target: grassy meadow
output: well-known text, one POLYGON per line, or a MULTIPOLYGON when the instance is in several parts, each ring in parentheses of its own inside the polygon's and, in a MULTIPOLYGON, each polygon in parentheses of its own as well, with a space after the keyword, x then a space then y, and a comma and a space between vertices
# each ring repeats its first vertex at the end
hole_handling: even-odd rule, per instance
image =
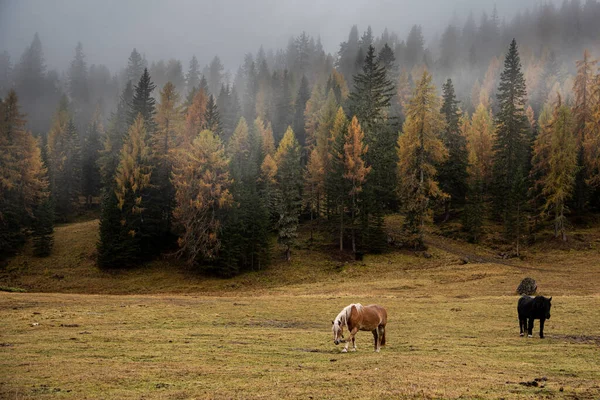
POLYGON ((93 264, 96 221, 60 226, 56 234, 56 252, 48 259, 31 258, 27 249, 0 271, 0 345, 0 399, 252 399, 293 398, 314 399, 361 398, 456 399, 599 399, 600 395, 600 236, 594 228, 577 232, 581 245, 577 248, 546 244, 527 249, 524 259, 501 260, 491 249, 435 237, 427 259, 402 250, 365 258, 363 262, 346 262, 330 251, 301 242, 290 264, 276 260, 271 267, 228 280, 202 276, 167 258, 127 272, 98 271, 93 264), (379 354, 373 352, 371 333, 361 331, 357 336, 358 351, 344 354, 332 343, 331 320, 350 302, 379 303, 388 309, 387 344, 379 354), (514 290, 525 275, 537 280, 540 294, 553 296, 552 318, 546 322, 545 339, 519 337, 514 290), (473 261, 463 265, 461 260, 467 256, 473 261))

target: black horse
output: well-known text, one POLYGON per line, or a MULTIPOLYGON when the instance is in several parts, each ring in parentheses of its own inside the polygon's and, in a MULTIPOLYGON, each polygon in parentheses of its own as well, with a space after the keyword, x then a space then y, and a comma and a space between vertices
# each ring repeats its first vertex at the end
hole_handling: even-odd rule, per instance
POLYGON ((535 319, 540 319, 540 338, 545 338, 543 333, 545 320, 550 318, 551 301, 553 297, 547 298, 540 296, 533 297, 527 296, 523 296, 519 299, 517 308, 520 328, 520 336, 524 336, 524 331, 527 330, 528 335, 531 339, 535 319))

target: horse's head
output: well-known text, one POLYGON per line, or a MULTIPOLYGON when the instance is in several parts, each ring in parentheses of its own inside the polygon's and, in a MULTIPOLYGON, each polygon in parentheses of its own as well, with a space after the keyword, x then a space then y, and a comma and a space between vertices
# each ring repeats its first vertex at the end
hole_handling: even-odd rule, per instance
POLYGON ((343 334, 343 325, 339 319, 332 321, 332 325, 333 339, 335 345, 345 342, 345 340, 343 334))
POLYGON ((551 315, 550 316, 551 303, 552 297, 548 298, 550 299, 544 299, 544 307, 545 317, 546 319, 550 319, 551 315))
POLYGON ((537 309, 537 314, 540 318, 542 317, 545 319, 550 319, 551 315, 550 313, 551 307, 551 303, 552 297, 548 298, 541 296, 537 296, 534 300, 534 310, 537 309))

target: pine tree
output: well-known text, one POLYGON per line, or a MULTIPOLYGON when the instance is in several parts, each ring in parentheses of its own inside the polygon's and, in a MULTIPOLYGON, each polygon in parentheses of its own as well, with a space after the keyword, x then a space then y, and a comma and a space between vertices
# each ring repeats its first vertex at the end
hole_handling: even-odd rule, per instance
POLYGON ((307 78, 303 74, 300 84, 296 98, 294 108, 293 129, 298 139, 300 145, 303 149, 306 145, 305 118, 304 114, 306 107, 306 105, 310 97, 310 91, 308 82, 307 78))
POLYGON ((463 121, 462 127, 463 135, 467 137, 468 158, 469 162, 467 170, 468 176, 468 188, 466 200, 465 212, 463 216, 463 225, 473 242, 478 242, 481 236, 482 231, 483 219, 485 215, 485 203, 492 175, 494 133, 495 129, 492 116, 490 112, 483 104, 479 104, 471 122, 463 121))
POLYGON ((445 220, 449 219, 450 204, 464 204, 467 188, 467 173, 468 155, 466 147, 466 138, 462 135, 459 125, 460 116, 459 103, 456 98, 452 82, 449 78, 443 86, 443 101, 441 112, 445 119, 446 123, 446 127, 442 134, 442 140, 449 153, 448 159, 444 163, 439 166, 438 175, 441 190, 449 195, 445 202, 445 220))
POLYGON ((143 117, 139 115, 130 128, 127 137, 120 154, 120 160, 115 177, 116 186, 114 192, 119 212, 109 208, 101 220, 101 225, 105 221, 113 221, 118 217, 121 226, 118 233, 112 237, 106 238, 101 234, 101 241, 99 245, 99 264, 104 267, 122 267, 131 266, 144 259, 155 252, 149 243, 150 235, 144 219, 146 212, 152 172, 152 154, 143 117), (112 242, 116 238, 120 240, 116 243, 112 242), (108 244, 115 244, 111 249, 108 244), (108 243, 102 240, 108 238, 108 243))
POLYGON ((583 152, 588 178, 586 183, 597 190, 600 188, 600 73, 595 79, 592 93, 593 95, 593 103, 592 114, 590 120, 586 122, 584 134, 583 152))
POLYGON ((33 230, 36 254, 47 255, 51 247, 52 223, 53 209, 43 208, 48 212, 44 215, 41 210, 49 200, 47 173, 46 168, 43 164, 39 145, 30 133, 25 130, 26 121, 21 113, 17 96, 14 90, 11 90, 5 100, 0 99, 0 260, 17 251, 27 238, 29 231, 33 230), (44 238, 39 241, 44 244, 44 252, 37 252, 38 246, 38 240, 42 235, 42 226, 44 238))
POLYGON ((128 65, 126 69, 126 77, 128 81, 134 82, 138 82, 140 79, 146 66, 142 57, 138 51, 134 48, 132 51, 128 60, 128 65))
POLYGON ((178 243, 180 248, 178 254, 184 257, 190 265, 197 265, 203 261, 215 260, 219 255, 221 240, 221 222, 223 218, 223 212, 230 208, 233 200, 230 191, 231 180, 228 170, 228 163, 222 143, 212 132, 204 130, 193 141, 189 147, 180 149, 173 170, 173 182, 176 192, 176 206, 173 213, 179 235, 178 243))
POLYGON ((103 133, 103 129, 100 121, 100 117, 97 113, 88 126, 83 146, 82 169, 82 195, 86 198, 86 207, 91 207, 93 203, 93 198, 99 196, 101 188, 101 176, 98 162, 102 148, 102 144, 100 138, 103 133))
POLYGON ((369 179, 364 188, 365 207, 362 216, 365 249, 372 251, 381 251, 385 243, 385 235, 383 229, 383 214, 397 207, 394 190, 396 179, 397 154, 395 148, 398 136, 396 131, 388 117, 392 98, 395 92, 394 86, 386 75, 386 70, 376 61, 374 48, 370 46, 364 59, 361 73, 353 77, 354 81, 354 88, 349 97, 349 103, 350 115, 356 116, 365 134, 365 142, 369 147, 370 151, 366 155, 366 163, 373 168, 369 179))
POLYGON ((527 157, 529 142, 529 123, 525 112, 526 100, 526 88, 516 42, 513 38, 505 60, 504 70, 501 74, 497 97, 499 105, 499 111, 496 117, 496 139, 494 145, 493 185, 495 214, 501 215, 504 223, 506 237, 510 240, 515 242, 518 255, 520 230, 523 220, 522 215, 526 195, 524 180, 528 174, 527 167, 528 162, 527 157))
POLYGON ((186 84, 188 93, 198 86, 200 82, 200 70, 198 61, 196 57, 197 56, 193 56, 191 60, 190 60, 188 72, 186 76, 186 84))
POLYGON ((439 99, 436 94, 431 75, 425 71, 414 92, 406 111, 407 117, 403 126, 403 131, 398 140, 398 166, 399 190, 406 213, 405 229, 407 229, 412 243, 415 248, 421 248, 423 244, 423 227, 431 218, 432 207, 431 202, 436 199, 444 199, 447 195, 438 186, 436 166, 447 158, 448 152, 441 139, 440 134, 445 128, 444 118, 440 111, 439 99))
POLYGON ((159 240, 168 242, 168 236, 171 230, 172 211, 174 206, 174 190, 170 179, 173 161, 173 153, 176 147, 177 135, 181 128, 182 119, 179 102, 179 95, 171 82, 167 82, 160 93, 160 101, 155 118, 156 122, 156 130, 150 134, 150 140, 154 169, 152 176, 150 189, 152 201, 148 207, 152 209, 152 214, 156 216, 158 226, 157 233, 159 240))
POLYGON ((591 58, 589 51, 585 49, 582 60, 577 61, 577 74, 575 78, 573 89, 575 96, 574 112, 575 124, 575 132, 578 143, 578 161, 579 169, 576 180, 576 186, 574 196, 575 206, 578 211, 582 211, 585 207, 589 195, 586 180, 589 174, 586 167, 584 151, 584 146, 586 126, 592 122, 593 113, 592 109, 593 103, 594 69, 598 61, 591 58))
POLYGON ((342 252, 344 247, 345 222, 344 218, 348 201, 348 194, 351 190, 348 186, 348 182, 344 177, 346 161, 345 160, 345 151, 344 147, 348 121, 342 108, 339 106, 335 119, 329 140, 328 169, 325 173, 325 185, 328 217, 331 222, 339 227, 339 248, 342 252))
POLYGON ((309 210, 310 214, 311 228, 311 240, 313 239, 314 219, 318 220, 321 215, 321 208, 323 201, 325 185, 325 169, 322 162, 322 158, 315 147, 310 153, 304 174, 304 202, 309 210))
POLYGON ((188 144, 192 142, 206 126, 206 111, 208 103, 208 98, 204 89, 200 88, 196 93, 190 106, 187 111, 185 123, 184 133, 182 139, 182 143, 188 144))
POLYGON ((83 122, 77 125, 83 128, 83 124, 89 120, 89 108, 90 96, 88 84, 88 71, 82 44, 79 42, 75 50, 75 56, 67 73, 68 77, 68 82, 69 94, 73 103, 74 113, 79 122, 83 122))
POLYGON ((356 115, 365 132, 368 141, 374 141, 377 134, 377 129, 386 118, 386 112, 391 103, 389 103, 394 94, 394 86, 388 78, 384 67, 379 64, 375 57, 375 50, 371 45, 364 60, 362 72, 354 77, 354 88, 349 97, 350 107, 350 114, 356 115))
POLYGON ((213 95, 211 95, 208 100, 206 108, 205 117, 205 127, 216 135, 221 137, 223 133, 220 114, 215 99, 213 95))
POLYGON ((301 203, 302 173, 300 165, 300 148, 292 129, 288 128, 283 138, 280 143, 275 156, 275 160, 277 167, 277 173, 276 177, 278 194, 277 210, 279 215, 279 219, 277 223, 278 235, 278 242, 285 246, 286 261, 291 260, 291 248, 297 237, 297 233, 301 203))
POLYGON ((550 124, 552 130, 548 143, 543 139, 536 141, 534 149, 547 156, 547 160, 538 159, 539 162, 546 163, 546 168, 539 168, 547 173, 541 178, 542 188, 542 195, 546 197, 542 211, 544 213, 554 212, 554 227, 556 239, 560 235, 563 241, 567 239, 565 230, 566 222, 565 214, 568 210, 566 203, 571 196, 575 183, 577 168, 577 145, 574 133, 574 120, 570 110, 567 106, 561 105, 559 100, 550 124))
POLYGON ((152 82, 147 68, 145 68, 140 78, 138 83, 135 87, 129 114, 129 126, 133 125, 139 114, 141 114, 144 121, 145 128, 148 133, 151 134, 156 130, 155 115, 155 100, 152 96, 152 93, 156 86, 152 82))
MULTIPOLYGON (((233 181, 231 188, 234 203, 231 211, 226 216, 223 226, 223 236, 220 263, 220 273, 229 276, 247 269, 259 269, 268 263, 269 247, 269 212, 267 206, 267 198, 262 196, 259 185, 260 163, 262 159, 261 141, 260 132, 256 129, 249 130, 244 118, 241 118, 228 146, 228 154, 230 158, 230 170, 233 181)), ((254 126, 262 124, 256 120, 254 126)))
POLYGON ((350 209, 351 217, 350 221, 352 229, 352 249, 354 254, 356 254, 356 237, 357 215, 361 213, 361 208, 359 202, 359 195, 362 191, 362 188, 371 169, 365 165, 364 157, 368 150, 368 145, 364 145, 364 134, 356 117, 354 115, 345 136, 344 153, 344 178, 349 181, 350 191, 349 190, 350 202, 350 209))
POLYGON ((82 161, 79 135, 69 113, 67 99, 64 95, 55 116, 52 127, 48 135, 48 152, 51 177, 50 187, 55 207, 55 211, 57 219, 64 222, 71 218, 79 209, 79 196, 81 192, 81 175, 82 161))

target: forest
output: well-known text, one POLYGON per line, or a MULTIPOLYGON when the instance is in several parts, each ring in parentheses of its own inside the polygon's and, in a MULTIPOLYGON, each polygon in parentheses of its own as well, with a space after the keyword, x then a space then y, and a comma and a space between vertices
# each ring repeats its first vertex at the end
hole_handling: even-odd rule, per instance
POLYGON ((0 53, 0 263, 15 254, 30 239, 36 255, 43 258, 52 252, 54 226, 86 218, 100 218, 97 264, 100 268, 129 268, 162 256, 178 257, 196 269, 227 277, 267 267, 274 256, 291 260, 302 228, 334 250, 359 259, 365 254, 385 252, 391 244, 413 250, 425 249, 423 234, 432 226, 457 225, 448 235, 477 243, 492 235, 510 250, 508 256, 517 258, 523 248, 539 239, 539 231, 551 229, 556 242, 568 241, 571 227, 597 218, 600 213, 600 74, 596 57, 600 55, 600 1, 565 0, 561 6, 543 2, 507 20, 495 11, 453 19, 441 33, 426 41, 422 27, 415 24, 404 39, 392 29, 377 33, 354 25, 336 52, 326 53, 320 39, 302 32, 291 38, 286 48, 249 51, 235 73, 228 72, 217 54, 204 68, 192 53, 189 60, 149 60, 134 48, 120 70, 112 71, 103 64, 88 64, 83 43, 74 43, 73 58, 65 72, 47 68, 44 55, 44 38, 36 33, 17 61, 6 51, 0 53), (402 234, 392 239, 385 229, 389 216, 401 216, 402 234))

